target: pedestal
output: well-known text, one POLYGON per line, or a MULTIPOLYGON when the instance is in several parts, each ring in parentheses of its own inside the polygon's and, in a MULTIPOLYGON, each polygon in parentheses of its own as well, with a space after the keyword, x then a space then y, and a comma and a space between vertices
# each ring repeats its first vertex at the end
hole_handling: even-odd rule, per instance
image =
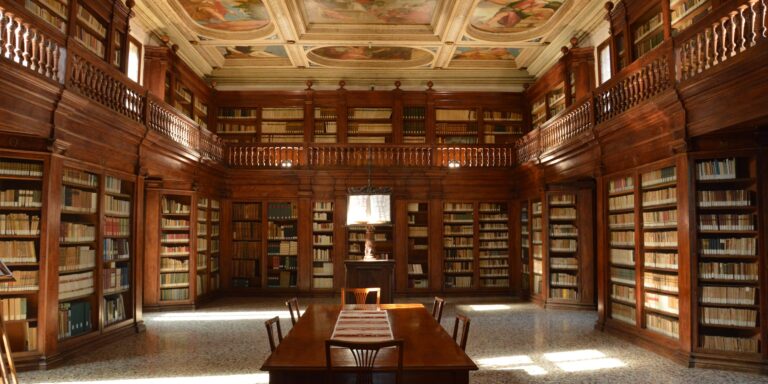
POLYGON ((371 261, 345 261, 346 288, 360 288, 377 287, 381 288, 381 303, 393 303, 394 275, 394 260, 373 260, 371 261))

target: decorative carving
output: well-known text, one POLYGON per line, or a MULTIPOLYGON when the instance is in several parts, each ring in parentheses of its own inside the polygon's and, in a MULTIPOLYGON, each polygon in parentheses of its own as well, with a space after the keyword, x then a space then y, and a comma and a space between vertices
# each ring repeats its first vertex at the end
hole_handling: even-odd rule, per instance
POLYGON ((48 141, 47 150, 54 154, 60 155, 64 155, 71 145, 71 143, 64 141, 60 139, 52 139, 48 141))
POLYGON ((311 91, 314 83, 313 82, 312 80, 307 80, 305 83, 307 87, 305 90, 307 91, 311 91))
POLYGON ((338 82, 339 86, 339 89, 337 90, 344 90, 344 88, 346 84, 347 83, 343 80, 342 80, 338 82))

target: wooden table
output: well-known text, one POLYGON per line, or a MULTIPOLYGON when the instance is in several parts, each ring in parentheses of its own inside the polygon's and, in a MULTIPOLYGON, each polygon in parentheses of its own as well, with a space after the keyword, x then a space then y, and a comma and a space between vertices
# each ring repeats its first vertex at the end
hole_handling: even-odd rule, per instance
MULTIPOLYGON (((457 383, 469 383, 469 371, 478 369, 474 363, 457 345, 450 336, 425 309, 422 304, 382 304, 381 309, 387 309, 394 338, 404 340, 403 361, 403 383, 415 383, 438 382, 442 384, 457 383)), ((330 338, 338 315, 341 309, 341 305, 310 305, 297 323, 260 368, 270 373, 270 383, 298 383, 323 382, 326 368, 325 353, 325 340, 330 338)), ((377 367, 396 367, 394 351, 382 350, 377 359, 377 367)), ((349 354, 347 350, 339 350, 333 357, 334 365, 354 365, 351 357, 345 358, 341 353, 349 354)))

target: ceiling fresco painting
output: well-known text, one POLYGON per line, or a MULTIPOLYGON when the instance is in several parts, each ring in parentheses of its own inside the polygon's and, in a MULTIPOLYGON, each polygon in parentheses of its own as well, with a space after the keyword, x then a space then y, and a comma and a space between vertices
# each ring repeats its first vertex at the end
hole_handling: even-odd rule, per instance
POLYGON ((312 52, 322 57, 335 60, 351 60, 358 61, 363 60, 367 61, 371 60, 384 61, 404 61, 411 60, 413 52, 413 48, 397 47, 378 47, 356 46, 335 46, 333 47, 324 47, 313 50, 312 52))
POLYGON ((307 14, 308 22, 318 24, 355 24, 418 25, 429 24, 432 20, 439 0, 390 0, 386 1, 378 0, 304 0, 303 4, 307 14))
POLYGON ((481 31, 500 33, 514 33, 525 32, 545 25, 563 4, 564 0, 483 0, 478 3, 470 20, 473 26, 481 31))
POLYGON ((201 26, 221 31, 232 32, 239 32, 255 30, 265 26, 270 22, 269 15, 264 5, 261 0, 178 0, 184 10, 195 22, 201 26))
POLYGON ((520 53, 520 49, 512 48, 488 48, 482 47, 480 48, 466 47, 457 48, 453 57, 453 60, 470 60, 509 61, 514 61, 520 53))
POLYGON ((284 58, 288 57, 287 53, 284 47, 279 45, 273 46, 221 46, 217 48, 225 59, 261 59, 284 58))

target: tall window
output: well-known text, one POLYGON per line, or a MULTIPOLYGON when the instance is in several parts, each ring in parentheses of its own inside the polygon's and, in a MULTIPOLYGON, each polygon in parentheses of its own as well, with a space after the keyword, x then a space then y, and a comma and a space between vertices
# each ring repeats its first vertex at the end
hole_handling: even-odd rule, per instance
POLYGON ((130 79, 140 84, 141 76, 140 77, 141 70, 141 54, 142 48, 140 43, 131 36, 129 39, 129 48, 128 57, 127 74, 130 79))
POLYGON ((598 46, 598 59, 599 81, 601 85, 611 78, 611 56, 609 40, 607 40, 598 46))

